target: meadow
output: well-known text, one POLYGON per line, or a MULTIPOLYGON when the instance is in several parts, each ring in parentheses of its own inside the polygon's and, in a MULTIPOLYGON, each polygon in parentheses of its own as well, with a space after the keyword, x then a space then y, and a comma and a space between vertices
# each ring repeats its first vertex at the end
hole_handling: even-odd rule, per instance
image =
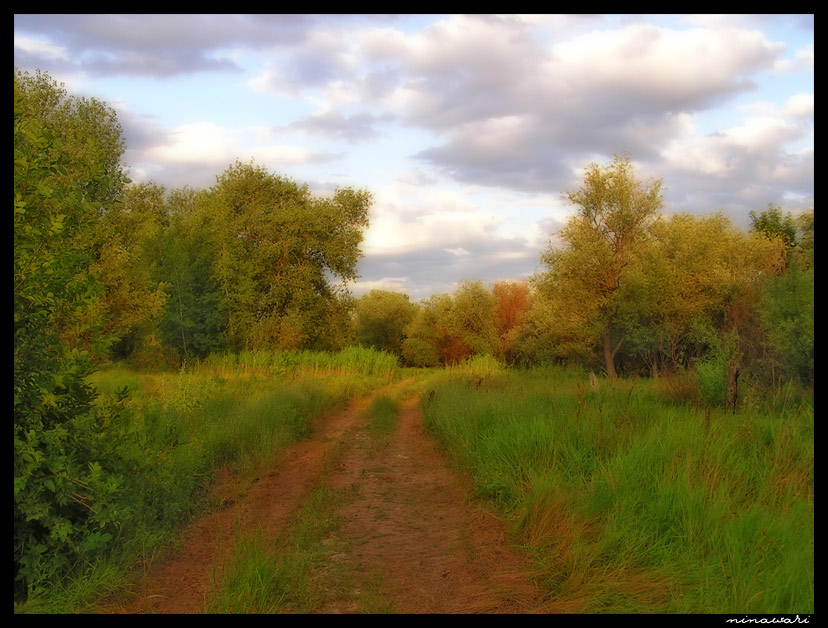
POLYGON ((223 357, 215 356, 180 371, 142 372, 123 365, 104 366, 89 378, 100 394, 97 404, 117 406, 107 427, 106 449, 95 453, 119 460, 109 502, 111 526, 117 533, 100 531, 97 544, 88 543, 78 549, 67 573, 64 556, 56 556, 57 561, 42 561, 29 592, 28 601, 17 610, 24 612, 82 612, 109 592, 117 592, 134 564, 150 564, 156 555, 174 542, 183 525, 211 506, 208 489, 221 467, 247 478, 276 464, 284 448, 310 434, 316 420, 398 377, 397 358, 377 351, 351 348, 338 354, 306 351, 286 352, 249 352, 223 357), (59 569, 68 576, 55 578, 59 569))
MULTIPOLYGON (((771 398, 755 396, 746 388, 737 414, 702 404, 687 378, 592 380, 582 368, 548 367, 516 370, 484 356, 444 369, 402 369, 389 354, 353 348, 340 354, 308 352, 261 352, 212 357, 181 371, 148 373, 113 364, 91 377, 104 404, 120 398, 120 424, 109 426, 121 439, 119 454, 134 462, 110 505, 118 511, 117 535, 102 552, 82 551, 70 576, 57 582, 44 576, 18 612, 83 612, 108 595, 119 594, 136 564, 148 564, 173 546, 183 525, 212 506, 209 488, 221 467, 246 478, 279 464, 282 450, 312 433, 316 420, 386 385, 413 377, 418 384, 400 388, 405 395, 419 394, 427 430, 459 473, 469 477, 477 496, 488 501, 508 523, 513 542, 530 555, 535 567, 534 579, 552 613, 812 613, 814 608, 813 397, 793 386, 780 387, 771 398)), ((320 485, 303 507, 313 514, 300 516, 307 526, 289 541, 290 553, 276 563, 266 561, 259 537, 240 534, 235 560, 224 589, 204 610, 216 612, 313 612, 314 597, 307 584, 307 565, 325 562, 317 543, 329 526, 334 495, 320 485)), ((379 437, 392 431, 400 399, 379 394, 365 413, 366 429, 379 437)))
POLYGON ((540 584, 560 611, 584 613, 812 613, 814 608, 814 476, 813 405, 790 387, 781 389, 771 400, 745 398, 742 409, 734 414, 689 400, 674 400, 676 384, 667 379, 601 380, 596 388, 582 369, 540 368, 524 371, 500 370, 484 360, 481 369, 445 373, 421 399, 427 425, 459 469, 472 475, 476 492, 495 503, 511 524, 516 540, 537 558, 540 584))

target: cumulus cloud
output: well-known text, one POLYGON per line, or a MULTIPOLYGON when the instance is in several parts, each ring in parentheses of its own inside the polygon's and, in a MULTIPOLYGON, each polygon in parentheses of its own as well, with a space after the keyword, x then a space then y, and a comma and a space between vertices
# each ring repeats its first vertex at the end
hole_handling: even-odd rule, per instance
MULTIPOLYGON (((64 14, 52 15, 14 15, 15 32, 27 36, 48 37, 53 44, 66 50, 75 67, 98 75, 144 75, 167 77, 206 71, 240 71, 233 59, 219 53, 224 50, 241 48, 257 51, 282 46, 294 49, 310 38, 324 17, 311 15, 271 15, 119 14, 97 15, 64 14)), ((43 49, 27 53, 39 55, 24 60, 31 63, 44 58, 43 49)), ((304 70, 312 69, 310 65, 304 65, 304 70)))
POLYGON ((19 15, 15 17, 15 63, 23 68, 46 67, 53 76, 146 76, 166 78, 206 72, 237 77, 233 86, 276 108, 293 98, 275 117, 234 122, 199 120, 171 127, 117 105, 128 145, 127 159, 139 175, 173 185, 208 185, 232 160, 253 158, 274 170, 301 165, 317 181, 349 180, 354 176, 347 158, 356 146, 362 163, 375 141, 379 159, 363 184, 376 194, 371 226, 365 237, 362 289, 384 285, 417 293, 450 290, 459 276, 492 280, 526 275, 571 210, 549 200, 580 184, 584 166, 627 151, 643 176, 664 179, 668 211, 708 212, 724 208, 736 218, 775 201, 791 207, 813 205, 813 85, 813 17, 755 15, 625 16, 567 15, 458 15, 410 21, 398 16, 266 15, 19 15), (505 227, 509 201, 517 214, 527 199, 538 199, 546 215, 505 227), (405 161, 413 173, 390 180, 382 178, 405 161), (787 46, 768 34, 794 29, 787 46), (484 194, 503 194, 503 203, 477 203, 484 194), (786 93, 769 91, 767 79, 785 82, 786 93), (721 112, 727 122, 710 122, 721 112))
POLYGON ((44 39, 21 36, 14 36, 14 49, 35 58, 40 58, 51 61, 56 60, 68 60, 69 56, 66 48, 62 46, 56 45, 49 41, 44 39))

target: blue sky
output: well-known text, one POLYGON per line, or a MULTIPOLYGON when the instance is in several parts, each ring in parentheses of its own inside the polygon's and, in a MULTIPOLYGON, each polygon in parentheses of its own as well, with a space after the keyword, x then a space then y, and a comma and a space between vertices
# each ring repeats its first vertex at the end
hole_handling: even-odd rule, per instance
POLYGON ((724 212, 746 228, 750 211, 775 203, 794 213, 814 206, 814 16, 810 15, 14 15, 14 63, 19 69, 46 71, 74 94, 102 99, 117 111, 128 145, 124 160, 134 181, 151 180, 169 187, 207 187, 235 159, 251 160, 326 195, 338 186, 366 187, 375 197, 354 295, 376 288, 403 291, 415 299, 454 290, 461 279, 498 280, 525 279, 538 270, 540 255, 574 210, 561 196, 576 187, 590 162, 609 163, 614 153, 629 153, 642 179, 662 178, 666 189, 664 214, 724 212))

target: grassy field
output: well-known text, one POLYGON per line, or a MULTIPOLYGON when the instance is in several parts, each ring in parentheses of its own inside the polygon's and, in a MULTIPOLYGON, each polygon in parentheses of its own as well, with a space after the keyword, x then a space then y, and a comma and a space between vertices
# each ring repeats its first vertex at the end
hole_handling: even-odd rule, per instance
POLYGON ((122 366, 104 367, 92 377, 103 403, 119 392, 126 410, 118 415, 119 424, 108 426, 120 441, 118 454, 135 462, 125 484, 119 487, 117 536, 107 551, 94 556, 79 555, 68 577, 58 580, 48 574, 31 588, 27 602, 15 611, 59 613, 82 612, 103 595, 117 592, 126 570, 137 561, 146 562, 161 548, 174 540, 182 525, 208 506, 207 490, 217 469, 224 466, 239 474, 253 474, 275 463, 284 448, 307 435, 318 417, 344 407, 346 403, 394 380, 401 373, 395 358, 384 353, 351 348, 339 354, 308 352, 261 352, 215 357, 178 372, 141 373, 122 366))
MULTIPOLYGON (((736 415, 701 405, 681 379, 602 380, 594 388, 585 370, 557 368, 513 370, 485 357, 443 370, 404 370, 388 355, 356 349, 336 355, 307 352, 259 353, 215 357, 180 372, 140 373, 117 365, 100 370, 93 378, 103 397, 128 391, 118 430, 126 444, 123 452, 141 462, 120 493, 121 524, 110 550, 93 558, 82 557, 68 579, 40 583, 17 612, 82 613, 103 596, 118 593, 131 566, 148 560, 174 540, 181 526, 209 506, 207 489, 220 466, 245 476, 274 465, 284 448, 308 435, 319 418, 380 387, 400 380, 391 395, 377 395, 365 413, 365 427, 379 438, 393 430, 402 398, 420 395, 427 427, 459 470, 471 475, 477 494, 492 501, 509 522, 516 542, 532 555, 538 567, 537 581, 555 611, 578 613, 814 613, 814 400, 783 386, 772 400, 747 397, 736 415)), ((317 598, 305 575, 326 557, 314 548, 336 522, 330 518, 337 495, 320 486, 305 503, 288 538, 276 547, 247 532, 238 536, 234 559, 205 610, 216 612, 314 612, 317 598)), ((379 595, 374 610, 394 611, 379 595)))
POLYGON ((496 503, 511 521, 517 538, 536 557, 541 573, 539 581, 556 607, 569 612, 694 613, 812 613, 814 609, 813 404, 788 393, 770 402, 749 404, 737 414, 669 401, 670 384, 659 380, 603 380, 593 389, 585 371, 558 369, 504 371, 486 365, 448 373, 421 397, 427 425, 459 468, 472 474, 477 492, 496 503))

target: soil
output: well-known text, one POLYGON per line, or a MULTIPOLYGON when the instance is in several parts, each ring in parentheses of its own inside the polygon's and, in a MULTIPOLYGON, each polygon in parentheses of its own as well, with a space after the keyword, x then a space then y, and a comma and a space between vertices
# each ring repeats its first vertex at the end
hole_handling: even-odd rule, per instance
MULTIPOLYGON (((314 488, 324 484, 348 497, 336 503, 336 539, 328 539, 340 550, 330 555, 324 569, 349 574, 344 584, 326 594, 316 613, 390 612, 395 613, 525 613, 542 611, 540 596, 532 581, 532 565, 524 554, 510 544, 505 524, 485 505, 472 497, 469 480, 452 469, 425 428, 417 397, 403 401, 398 422, 391 433, 379 433, 365 424, 364 413, 371 399, 363 399, 321 421, 310 438, 292 446, 274 469, 250 482, 224 471, 212 489, 220 505, 186 528, 178 550, 148 566, 137 588, 137 597, 129 603, 108 604, 98 610, 103 613, 203 613, 214 582, 222 581, 215 566, 226 563, 240 528, 253 532, 260 529, 267 539, 275 539, 285 532, 304 497, 314 488)), ((319 582, 329 581, 320 573, 319 582)))

